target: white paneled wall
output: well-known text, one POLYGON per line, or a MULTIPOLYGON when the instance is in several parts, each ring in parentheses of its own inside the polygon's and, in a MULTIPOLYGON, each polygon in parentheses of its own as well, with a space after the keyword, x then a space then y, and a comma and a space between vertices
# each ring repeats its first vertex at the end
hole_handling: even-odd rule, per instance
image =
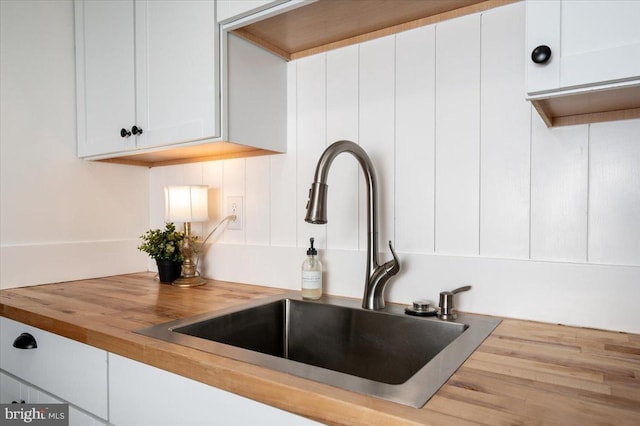
POLYGON ((532 117, 531 190, 531 259, 586 262, 588 179, 588 144, 589 126, 575 126, 547 129, 540 117, 534 112, 532 117))
MULTIPOLYGON (((394 231, 395 181, 394 162, 395 98, 395 37, 386 37, 360 44, 359 79, 360 92, 359 101, 360 114, 359 118, 360 136, 359 142, 371 158, 378 176, 378 203, 379 221, 378 226, 380 249, 388 251, 387 242, 394 239, 394 231)), ((360 194, 360 223, 366 224, 366 188, 364 178, 360 177, 360 194)), ((360 249, 366 249, 367 233, 361 226, 360 239, 360 249)), ((336 186, 336 191, 341 187, 336 186)))
POLYGON ((299 247, 307 247, 309 236, 315 235, 318 248, 326 248, 326 230, 306 223, 302 220, 305 215, 305 203, 310 185, 313 180, 316 161, 326 147, 326 55, 319 55, 291 65, 297 69, 297 109, 287 115, 295 114, 297 122, 296 147, 297 168, 295 178, 297 185, 296 197, 298 202, 296 207, 297 241, 299 247))
MULTIPOLYGON (((327 79, 326 84, 326 142, 341 140, 359 141, 359 49, 357 45, 351 47, 330 52, 326 56, 327 79)), ((357 250, 359 246, 359 229, 365 230, 363 226, 359 227, 359 210, 360 204, 358 196, 358 178, 361 174, 358 164, 349 156, 339 156, 333 163, 331 173, 327 182, 330 187, 341 187, 341 191, 330 191, 328 201, 327 214, 331 221, 332 226, 327 227, 327 235, 328 245, 333 248, 357 250)), ((310 185, 311 180, 307 179, 306 185, 310 185)), ((312 233, 319 227, 312 227, 312 233)))
POLYGON ((589 142, 589 157, 588 180, 589 184, 588 215, 588 245, 587 260, 596 263, 629 264, 636 265, 640 264, 640 124, 637 120, 632 122, 614 123, 601 123, 591 126, 589 142))
POLYGON ((521 37, 524 8, 501 8, 482 15, 481 39, 482 43, 480 73, 480 256, 499 257, 529 258, 530 180, 530 127, 532 111, 530 104, 523 99, 522 93, 525 89, 523 74, 525 56, 523 54, 525 39, 521 37))
POLYGON ((395 241, 397 250, 419 253, 433 253, 435 241, 435 105, 435 55, 422 53, 435 52, 435 26, 429 26, 398 34, 396 38, 396 91, 395 176, 396 182, 395 201, 396 235, 395 241))
POLYGON ((436 142, 435 156, 436 164, 435 191, 435 243, 436 253, 451 254, 468 254, 477 255, 479 251, 480 123, 480 15, 471 15, 458 19, 444 22, 436 27, 436 86, 435 90, 436 100, 435 116, 436 142))
POLYGON ((366 213, 362 173, 351 155, 339 155, 329 173, 328 224, 323 226, 304 223, 305 205, 318 158, 329 143, 348 138, 364 146, 377 170, 380 193, 380 234, 381 262, 389 257, 387 241, 392 239, 402 261, 402 271, 388 287, 388 300, 406 303, 421 297, 437 301, 438 292, 468 283, 474 287, 457 301, 462 310, 594 327, 640 332, 640 315, 634 302, 640 297, 640 120, 635 120, 548 129, 524 99, 524 4, 515 4, 294 61, 289 64, 288 89, 288 153, 280 155, 151 169, 151 225, 162 225, 162 185, 170 183, 205 183, 217 190, 218 201, 205 232, 224 216, 223 199, 230 194, 244 196, 246 218, 242 231, 227 231, 207 253, 204 273, 214 278, 292 288, 299 287, 299 270, 310 236, 316 237, 326 269, 326 292, 358 297, 362 294, 366 244, 366 213), (617 299, 619 316, 592 315, 613 293, 626 295, 617 299))

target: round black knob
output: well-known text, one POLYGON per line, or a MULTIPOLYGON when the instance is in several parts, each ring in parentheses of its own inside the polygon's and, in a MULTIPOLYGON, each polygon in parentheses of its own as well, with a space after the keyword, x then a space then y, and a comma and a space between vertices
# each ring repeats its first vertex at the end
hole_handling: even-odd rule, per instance
POLYGON ((533 50, 531 54, 531 58, 534 63, 541 64, 548 62, 551 57, 551 47, 544 45, 540 45, 533 50))
POLYGON ((38 347, 34 336, 29 333, 24 332, 13 341, 13 347, 20 349, 34 349, 38 347))
POLYGON ((134 135, 142 134, 143 133, 143 129, 138 127, 134 125, 131 130, 131 131, 133 134, 134 135))
POLYGON ((128 131, 124 128, 122 128, 120 132, 120 136, 123 138, 126 138, 131 136, 131 132, 128 131))

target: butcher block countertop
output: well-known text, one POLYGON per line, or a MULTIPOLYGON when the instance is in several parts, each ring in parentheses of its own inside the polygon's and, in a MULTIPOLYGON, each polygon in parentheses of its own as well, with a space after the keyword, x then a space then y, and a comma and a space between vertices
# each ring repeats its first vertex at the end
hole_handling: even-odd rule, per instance
POLYGON ((5 290, 0 291, 0 315, 142 362, 164 369, 258 401, 329 424, 529 425, 594 425, 599 424, 640 425, 640 335, 604 331, 505 319, 423 408, 417 409, 340 389, 267 369, 136 334, 134 330, 176 319, 238 305, 248 301, 291 291, 287 290, 210 280, 205 286, 187 289, 158 284, 151 272, 5 290))

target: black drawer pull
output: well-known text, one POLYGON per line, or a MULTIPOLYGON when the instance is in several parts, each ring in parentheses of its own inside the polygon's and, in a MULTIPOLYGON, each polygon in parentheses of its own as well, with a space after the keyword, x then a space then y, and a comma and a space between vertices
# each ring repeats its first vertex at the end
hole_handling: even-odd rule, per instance
POLYGON ((34 349, 38 347, 36 340, 33 335, 28 333, 24 332, 13 341, 13 347, 20 349, 34 349))

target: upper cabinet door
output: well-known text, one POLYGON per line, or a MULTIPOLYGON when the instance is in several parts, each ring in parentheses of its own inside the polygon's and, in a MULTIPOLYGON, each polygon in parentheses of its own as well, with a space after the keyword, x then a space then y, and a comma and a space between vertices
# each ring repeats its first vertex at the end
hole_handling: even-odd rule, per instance
POLYGON ((137 77, 136 84, 136 124, 144 129, 137 141, 138 148, 166 145, 220 136, 218 81, 218 37, 214 1, 166 1, 137 1, 135 6, 136 28, 135 36, 137 77))
POLYGON ((527 1, 527 82, 529 95, 584 88, 622 86, 640 78, 640 26, 637 21, 640 14, 640 1, 631 1, 595 0, 591 1, 561 0, 551 1, 527 1), (552 52, 550 58, 544 62, 544 55, 540 56, 541 63, 535 63, 531 57, 532 52, 539 46, 548 46, 552 52))
POLYGON ((258 9, 260 9, 275 4, 283 2, 285 0, 244 0, 240 1, 236 0, 217 0, 217 18, 218 22, 226 21, 230 21, 247 15, 258 9))
POLYGON ((135 78, 134 55, 134 2, 130 1, 79 1, 75 2, 76 26, 76 47, 77 95, 78 155, 82 157, 96 153, 120 152, 135 146, 135 138, 120 136, 121 129, 130 130, 135 121, 135 78))
POLYGON ((563 58, 561 70, 561 86, 566 87, 578 86, 597 82, 608 84, 640 77, 640 1, 565 1, 562 5, 561 49, 563 58))

